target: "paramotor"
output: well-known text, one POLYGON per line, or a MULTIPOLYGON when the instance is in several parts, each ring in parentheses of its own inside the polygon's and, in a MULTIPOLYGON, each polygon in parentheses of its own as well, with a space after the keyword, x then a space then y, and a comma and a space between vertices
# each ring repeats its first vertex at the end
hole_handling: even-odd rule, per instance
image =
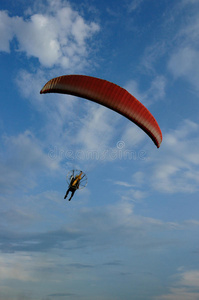
POLYGON ((78 177, 78 176, 81 172, 81 177, 79 185, 79 189, 84 189, 82 188, 86 187, 88 181, 87 176, 84 172, 81 171, 76 169, 77 170, 71 170, 67 173, 66 177, 66 181, 69 186, 70 184, 72 175, 74 178, 78 177))

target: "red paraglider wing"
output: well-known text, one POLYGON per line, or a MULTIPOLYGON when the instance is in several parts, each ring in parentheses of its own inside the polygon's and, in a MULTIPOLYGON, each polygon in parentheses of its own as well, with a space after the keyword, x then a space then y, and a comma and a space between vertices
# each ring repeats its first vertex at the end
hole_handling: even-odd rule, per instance
POLYGON ((47 82, 40 92, 41 94, 46 93, 57 93, 68 94, 78 96, 95 102, 105 106, 119 113, 127 118, 136 124, 146 132, 151 138, 154 142, 157 147, 159 148, 162 141, 162 135, 161 131, 157 122, 153 116, 146 107, 127 91, 119 86, 115 84, 105 80, 93 77, 82 75, 67 75, 54 78, 47 82))

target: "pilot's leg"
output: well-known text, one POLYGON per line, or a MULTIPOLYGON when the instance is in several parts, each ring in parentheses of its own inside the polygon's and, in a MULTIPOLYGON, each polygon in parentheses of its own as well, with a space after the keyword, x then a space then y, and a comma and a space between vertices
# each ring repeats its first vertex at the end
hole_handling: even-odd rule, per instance
POLYGON ((65 200, 69 192, 69 189, 68 189, 64 197, 65 200))
POLYGON ((71 197, 70 195, 69 202, 71 200, 75 192, 75 190, 74 188, 71 192, 71 197))

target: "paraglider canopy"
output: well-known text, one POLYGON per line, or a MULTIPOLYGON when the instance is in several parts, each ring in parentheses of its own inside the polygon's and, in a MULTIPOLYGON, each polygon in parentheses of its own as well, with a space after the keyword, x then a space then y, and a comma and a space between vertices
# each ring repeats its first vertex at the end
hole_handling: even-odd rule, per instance
POLYGON ((159 126, 157 122, 153 116, 146 107, 127 91, 119 86, 115 84, 105 80, 93 77, 82 75, 67 75, 54 78, 47 82, 40 92, 41 94, 46 93, 56 93, 69 94, 81 97, 95 102, 105 106, 119 113, 127 118, 139 126, 143 130, 148 134, 158 148, 159 148, 162 141, 162 134, 159 126))

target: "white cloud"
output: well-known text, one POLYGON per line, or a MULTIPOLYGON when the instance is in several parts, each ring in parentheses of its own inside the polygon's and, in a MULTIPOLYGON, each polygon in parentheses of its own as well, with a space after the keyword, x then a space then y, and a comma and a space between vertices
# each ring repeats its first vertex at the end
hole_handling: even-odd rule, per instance
POLYGON ((81 121, 81 127, 77 134, 76 139, 78 143, 82 144, 84 151, 95 150, 100 151, 108 148, 110 142, 113 138, 114 133, 114 129, 112 125, 117 119, 117 116, 113 119, 112 115, 116 113, 109 111, 106 107, 95 105, 97 104, 91 105, 88 104, 88 111, 85 117, 81 121))
POLYGON ((38 107, 37 108, 38 110, 42 109, 43 101, 44 100, 39 93, 42 87, 42 84, 46 83, 47 79, 46 78, 46 73, 40 70, 39 70, 35 73, 31 73, 25 70, 20 70, 17 75, 15 81, 19 88, 22 95, 30 101, 31 101, 33 105, 38 107))
POLYGON ((51 159, 45 151, 42 143, 38 141, 30 131, 26 131, 16 136, 10 136, 12 137, 4 136, 3 141, 4 146, 1 153, 1 159, 0 164, 3 171, 4 176, 1 176, 0 182, 0 186, 1 190, 6 190, 11 191, 13 187, 24 185, 26 187, 31 187, 35 185, 35 181, 34 180, 35 174, 39 175, 38 173, 42 172, 53 171, 57 170, 59 166, 59 161, 51 159))
MULTIPOLYGON (((29 57, 34 57, 38 59, 41 65, 47 67, 60 66, 66 69, 79 69, 86 64, 86 59, 91 48, 87 45, 87 40, 99 31, 100 28, 98 24, 94 22, 87 22, 81 17, 77 11, 74 11, 68 4, 64 6, 60 5, 54 13, 47 9, 46 13, 40 14, 35 13, 27 19, 20 17, 11 17, 5 12, 1 11, 0 32, 1 42, 0 51, 10 51, 9 44, 15 35, 18 42, 18 51, 24 52, 29 57)), ((52 1, 50 2, 51 8, 54 5, 52 1)))
MULTIPOLYGON (((194 9, 193 13, 192 11, 192 16, 189 21, 184 27, 183 25, 179 33, 179 37, 180 37, 185 41, 181 42, 186 44, 193 45, 198 45, 199 31, 199 25, 198 14, 198 10, 196 9, 194 9)), ((198 3, 198 0, 197 1, 198 3)))
POLYGON ((55 169, 58 167, 56 163, 56 162, 50 160, 46 154, 44 152, 41 142, 38 141, 30 131, 25 131, 24 133, 20 134, 17 136, 8 137, 4 137, 4 142, 6 146, 7 150, 6 151, 6 157, 12 164, 13 162, 13 167, 19 167, 22 169, 27 169, 31 168, 31 170, 37 169, 38 167, 42 168, 45 167, 49 169, 55 169))
MULTIPOLYGON (((82 273, 86 266, 92 266, 95 277, 102 276, 100 265, 110 259, 121 258, 122 248, 125 249, 126 257, 122 256, 122 264, 127 260, 127 265, 122 265, 118 272, 124 269, 129 270, 136 265, 132 262, 136 257, 139 263, 142 267, 143 258, 140 252, 148 257, 148 252, 155 251, 158 259, 158 254, 163 251, 168 251, 168 247, 176 243, 176 236, 179 243, 178 231, 182 227, 177 223, 165 222, 158 219, 139 215, 134 212, 134 205, 126 201, 116 202, 111 205, 88 207, 84 205, 81 207, 73 202, 73 204, 64 208, 62 204, 51 207, 51 214, 48 210, 51 202, 45 202, 45 194, 31 203, 40 207, 40 213, 44 215, 44 220, 38 220, 34 228, 27 227, 16 234, 15 226, 12 233, 5 235, 5 230, 1 236, 1 257, 0 278, 4 285, 9 285, 11 279, 16 288, 15 292, 22 289, 23 284, 34 283, 34 288, 38 287, 41 293, 45 292, 46 282, 49 294, 49 282, 51 282, 51 290, 57 286, 57 282, 65 287, 65 279, 69 280, 78 278, 81 282, 82 273), (12 251, 12 255, 4 252, 8 249, 12 251), (92 255, 94 248, 95 260, 92 255), (48 221, 51 225, 45 226, 48 221), (118 249, 114 253, 113 249, 118 249)), ((191 279, 191 275, 188 274, 184 277, 189 284, 191 279)), ((88 271, 85 277, 89 279, 92 275, 88 271)), ((156 255, 154 259, 153 264, 156 264, 156 255)), ((32 200, 29 196, 28 201, 32 200)), ((7 291, 11 292, 11 288, 7 291)))
MULTIPOLYGON (((30 73, 25 70, 21 70, 15 80, 16 83, 19 88, 22 95, 24 97, 29 101, 34 109, 42 115, 42 118, 44 118, 43 133, 45 132, 45 138, 48 143, 52 142, 58 146, 62 145, 62 147, 65 147, 65 143, 68 143, 68 136, 72 141, 74 133, 70 138, 70 133, 74 128, 78 122, 79 118, 79 107, 83 108, 80 100, 73 96, 56 94, 40 95, 40 91, 42 87, 47 81, 47 76, 50 76, 50 72, 48 74, 39 69, 36 73, 30 73)), ((51 75, 53 77, 54 74, 51 75)))
POLYGON ((146 197, 147 194, 144 192, 135 188, 135 189, 131 187, 135 187, 135 184, 127 182, 117 181, 113 184, 123 187, 125 187, 125 192, 124 190, 123 194, 121 198, 125 201, 128 201, 133 202, 138 201, 146 197))
MULTIPOLYGON (((168 11, 165 11, 165 17, 160 27, 160 31, 157 39, 151 44, 146 47, 142 60, 142 72, 144 67, 147 74, 157 74, 157 70, 160 65, 163 69, 163 62, 162 58, 166 59, 166 66, 174 77, 175 79, 182 78, 187 81, 198 91, 199 71, 199 23, 198 0, 184 0, 176 2, 168 11)), ((161 85, 160 87, 160 96, 161 94, 161 85)))
POLYGON ((61 55, 60 50, 60 45, 58 39, 58 34, 55 20, 51 17, 38 14, 31 16, 30 20, 25 21, 21 18, 20 20, 16 19, 15 29, 16 31, 16 36, 18 40, 19 44, 19 51, 25 52, 28 56, 32 56, 38 58, 41 64, 47 67, 51 67, 56 64, 57 64, 59 60, 61 55))
POLYGON ((190 270, 192 271, 187 271, 182 274, 182 279, 181 277, 180 284, 183 285, 184 285, 192 287, 198 287, 199 289, 199 271, 197 270, 190 270))
POLYGON ((5 11, 0 11, 0 42, 1 40, 0 47, 0 51, 10 52, 10 42, 13 38, 14 34, 14 29, 11 21, 8 15, 5 11))
POLYGON ((141 65, 142 70, 143 72, 143 67, 147 73, 148 74, 152 75, 151 74, 155 75, 157 73, 156 68, 156 66, 155 66, 157 62, 168 50, 170 45, 167 39, 166 43, 163 39, 163 42, 160 38, 157 43, 157 40, 155 43, 148 46, 146 48, 144 52, 144 54, 142 58, 141 65))
POLYGON ((4 256, 0 256, 0 277, 1 281, 8 280, 6 279, 13 280, 17 280, 25 282, 26 281, 34 281, 38 279, 34 278, 32 272, 32 260, 31 256, 17 254, 13 255, 7 254, 2 255, 4 256))
POLYGON ((157 157, 156 166, 153 167, 155 171, 153 181, 153 187, 163 192, 175 193, 178 192, 194 192, 198 191, 199 177, 198 167, 199 161, 198 149, 199 145, 197 135, 198 137, 199 125, 189 120, 185 120, 179 128, 170 133, 164 134, 164 147, 157 157))
POLYGON ((197 270, 191 270, 187 271, 180 271, 180 273, 176 274, 177 279, 179 280, 175 281, 167 294, 156 297, 155 299, 160 300, 198 300, 199 298, 199 291, 198 293, 199 285, 199 271, 197 270))
POLYGON ((162 76, 156 76, 152 82, 150 87, 148 91, 147 92, 147 98, 149 103, 152 103, 163 98, 164 98, 165 94, 166 81, 165 77, 161 75, 162 76))
POLYGON ((146 133, 144 133, 141 129, 137 127, 137 125, 133 124, 128 124, 126 128, 125 128, 123 133, 121 137, 121 139, 125 144, 126 149, 132 149, 138 145, 146 139, 146 133))
POLYGON ((120 181, 116 181, 113 183, 120 186, 128 187, 132 187, 135 186, 131 183, 120 181))
POLYGON ((198 300, 199 298, 199 293, 194 291, 192 291, 192 292, 185 288, 171 288, 169 293, 168 294, 156 297, 155 299, 160 300, 198 300))
POLYGON ((147 197, 147 193, 137 189, 132 189, 128 190, 125 194, 125 197, 130 200, 133 201, 139 201, 147 197))
POLYGON ((179 50, 179 51, 172 55, 172 56, 170 59, 168 67, 173 73, 176 77, 184 76, 190 74, 195 67, 195 65, 197 62, 198 53, 193 49, 188 47, 186 47, 179 50))
POLYGON ((145 176, 144 172, 138 171, 134 173, 132 177, 133 182, 137 185, 135 186, 143 186, 145 182, 145 176))
POLYGON ((131 0, 129 4, 128 5, 129 12, 135 11, 135 10, 139 8, 139 7, 143 1, 144 0, 131 0))
POLYGON ((181 6, 178 6, 178 12, 184 12, 186 9, 185 21, 178 26, 178 29, 174 39, 174 46, 169 59, 168 64, 168 68, 171 72, 175 78, 183 78, 186 80, 198 91, 199 71, 199 42, 198 44, 199 36, 199 19, 198 6, 197 8, 198 1, 182 1, 181 6))
POLYGON ((150 105, 155 102, 164 98, 165 94, 166 83, 166 79, 165 77, 161 75, 156 75, 158 76, 155 76, 151 83, 151 84, 148 89, 144 91, 140 91, 138 85, 134 80, 130 80, 126 85, 125 88, 142 103, 145 105, 150 105))
POLYGON ((186 47, 181 47, 180 49, 173 53, 173 54, 170 58, 168 65, 169 70, 170 70, 175 77, 176 78, 182 77, 186 79, 198 90, 199 74, 199 50, 195 49, 192 47, 184 46, 186 47))
MULTIPOLYGON (((138 215, 134 213, 134 206, 131 201, 125 200, 106 207, 91 209, 83 209, 78 219, 80 228, 87 228, 87 233, 89 236, 92 235, 92 241, 100 246, 104 246, 112 244, 112 246, 121 242, 126 247, 130 246, 134 248, 134 247, 142 247, 147 244, 149 250, 150 247, 158 247, 162 244, 162 240, 160 239, 154 243, 154 239, 150 234, 155 231, 164 232, 172 230, 177 230, 181 227, 178 223, 164 222, 158 219, 138 215), (95 238, 97 235, 97 241, 95 238), (143 236, 145 237, 143 240, 143 236)), ((167 243, 166 239, 163 243, 167 243)))
POLYGON ((194 3, 198 4, 198 0, 182 0, 182 4, 196 4, 194 3))
POLYGON ((144 100, 142 98, 144 97, 143 93, 139 91, 138 83, 134 80, 129 80, 126 84, 124 88, 137 99, 141 102, 144 100))
MULTIPOLYGON (((122 190, 122 198, 124 201, 128 201, 133 202, 138 201, 145 198, 147 195, 147 193, 146 192, 141 190, 141 188, 140 183, 142 182, 142 186, 144 184, 142 181, 143 181, 143 174, 140 173, 142 172, 137 172, 132 176, 132 180, 128 179, 128 181, 114 181, 114 184, 121 187, 122 187, 126 188, 122 190), (140 185, 140 190, 139 188, 140 185)), ((143 186, 142 187, 143 189, 143 186)))

